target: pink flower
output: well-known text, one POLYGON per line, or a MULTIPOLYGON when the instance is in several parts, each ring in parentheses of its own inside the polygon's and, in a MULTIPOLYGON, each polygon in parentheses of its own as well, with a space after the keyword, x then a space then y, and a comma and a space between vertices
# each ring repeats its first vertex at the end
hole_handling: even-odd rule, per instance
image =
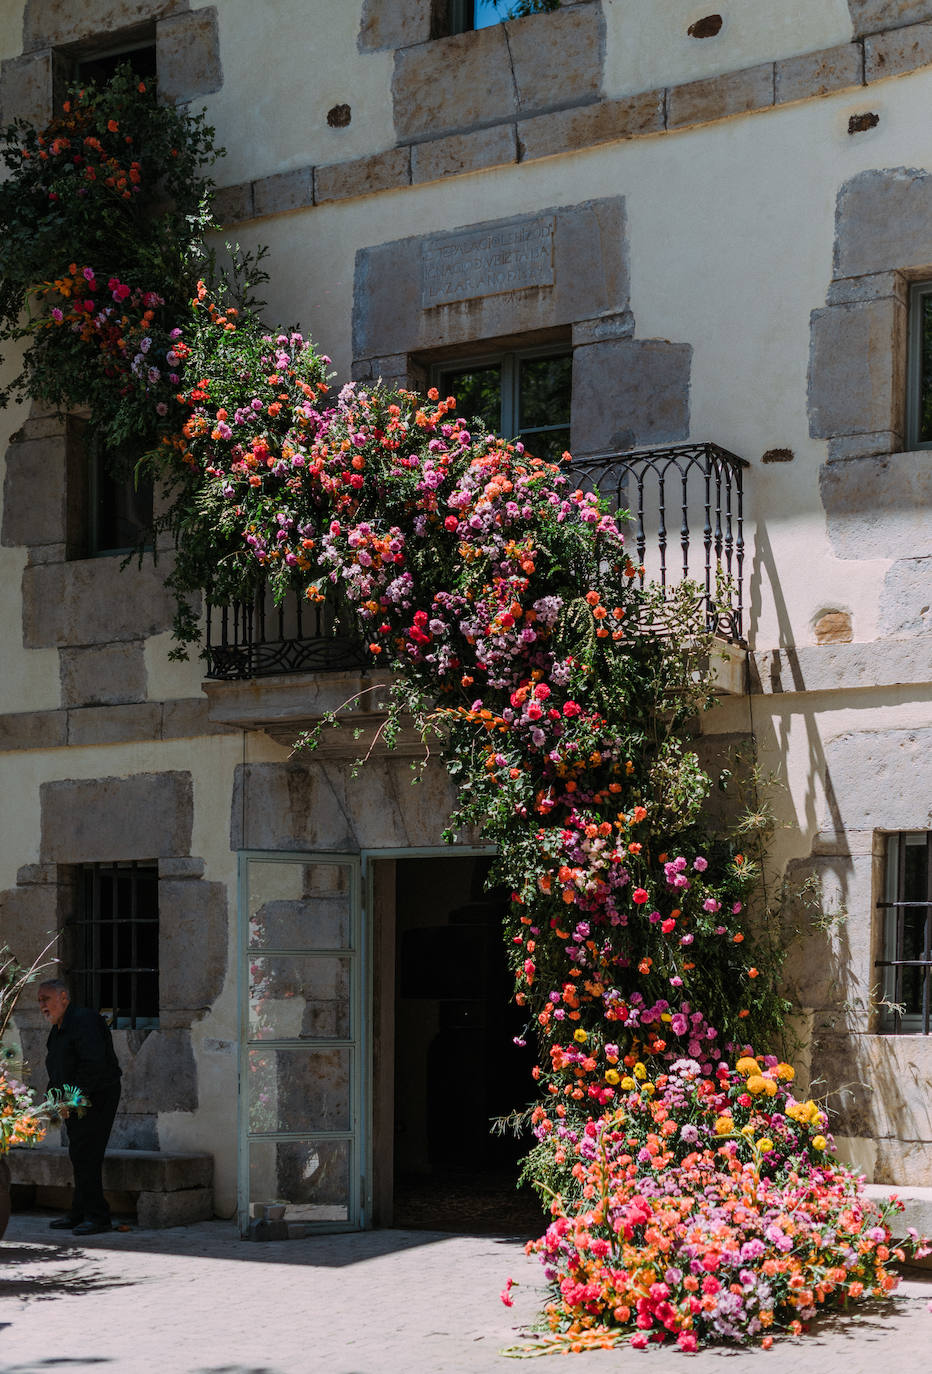
POLYGON ((516 1283, 512 1278, 508 1278, 505 1286, 500 1295, 501 1300, 503 1304, 509 1307, 513 1306, 513 1300, 510 1294, 511 1289, 516 1283))
POLYGON ((631 1335, 629 1344, 633 1348, 639 1350, 646 1349, 648 1342, 648 1338, 641 1330, 631 1335))

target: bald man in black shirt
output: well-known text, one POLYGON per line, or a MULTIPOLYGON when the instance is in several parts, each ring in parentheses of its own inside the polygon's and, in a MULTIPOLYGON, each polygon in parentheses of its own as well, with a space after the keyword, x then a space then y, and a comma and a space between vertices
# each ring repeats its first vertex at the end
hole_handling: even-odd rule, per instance
POLYGON ((52 1229, 69 1229, 79 1237, 112 1230, 110 1210, 102 1189, 102 1164, 119 1101, 121 1071, 113 1047, 110 1030, 100 1013, 72 1005, 67 986, 58 979, 41 982, 38 989, 39 1008, 51 1027, 47 1043, 46 1065, 50 1088, 77 1087, 89 1101, 83 1114, 68 1113, 65 1125, 75 1184, 71 1208, 67 1215, 50 1223, 52 1229))

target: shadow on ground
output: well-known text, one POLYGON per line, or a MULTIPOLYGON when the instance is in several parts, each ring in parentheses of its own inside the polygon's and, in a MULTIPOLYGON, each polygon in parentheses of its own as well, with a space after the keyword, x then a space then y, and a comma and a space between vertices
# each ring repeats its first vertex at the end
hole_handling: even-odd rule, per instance
MULTIPOLYGON (((34 1261, 65 1260, 98 1252, 172 1254, 193 1258, 339 1268, 472 1234, 521 1244, 528 1237, 505 1225, 496 1232, 481 1225, 472 1232, 462 1226, 450 1230, 438 1224, 435 1229, 390 1229, 322 1234, 282 1241, 258 1242, 243 1241, 234 1222, 215 1220, 184 1227, 147 1231, 133 1229, 117 1231, 75 1241, 73 1246, 47 1240, 48 1217, 44 1213, 18 1213, 11 1219, 6 1242, 0 1242, 0 1272, 6 1269, 11 1250, 16 1246, 29 1251, 34 1261)), ((6 1290, 0 1279, 0 1296, 6 1290)))
MULTIPOLYGON (((0 1300, 14 1298, 24 1301, 36 1299, 51 1299, 65 1295, 72 1296, 132 1285, 133 1280, 111 1277, 87 1264, 88 1257, 82 1249, 57 1242, 40 1244, 0 1244, 0 1300), (68 1268, 45 1273, 21 1272, 36 1266, 66 1264, 68 1268), (75 1273, 75 1261, 86 1264, 75 1273)), ((68 1357, 49 1357, 47 1365, 76 1363, 68 1357)))

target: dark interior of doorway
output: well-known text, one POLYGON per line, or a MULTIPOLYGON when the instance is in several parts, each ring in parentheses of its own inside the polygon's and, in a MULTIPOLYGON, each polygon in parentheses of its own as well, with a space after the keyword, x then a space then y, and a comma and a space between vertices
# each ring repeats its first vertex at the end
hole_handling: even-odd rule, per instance
POLYGON ((396 867, 394 1226, 455 1231, 539 1235, 544 1229, 543 1211, 530 1187, 516 1188, 521 1158, 531 1143, 530 1135, 493 1134, 490 1121, 525 1106, 533 1095, 534 1048, 515 1045, 525 1028, 525 1018, 512 1001, 513 980, 505 956, 501 927, 508 894, 502 889, 485 890, 491 859, 460 857, 400 859, 396 867))

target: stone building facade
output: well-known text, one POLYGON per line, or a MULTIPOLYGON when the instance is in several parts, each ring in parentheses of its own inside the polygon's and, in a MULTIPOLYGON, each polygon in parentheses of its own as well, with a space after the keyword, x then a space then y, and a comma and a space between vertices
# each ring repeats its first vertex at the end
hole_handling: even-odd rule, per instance
MULTIPOLYGON (((163 98, 206 107, 228 154, 219 169, 221 216, 239 243, 270 245, 269 318, 299 321, 333 358, 338 378, 423 384, 491 367, 504 382, 540 359, 560 362, 573 452, 579 457, 713 443, 744 459, 744 617, 726 694, 702 727, 711 752, 753 735, 763 766, 781 774, 772 882, 817 895, 817 919, 796 899, 802 933, 787 970, 815 1088, 827 1094, 840 1147, 879 1183, 932 1184, 932 1043, 924 1027, 932 871, 932 435, 924 427, 923 285, 932 282, 931 0, 565 0, 556 11, 454 33, 440 0, 279 0, 275 7, 182 0, 27 0, 5 6, 0 24, 0 116, 45 120, 72 73, 119 50, 149 53, 163 98), (909 973, 882 966, 918 956, 909 973)), ((219 1212, 291 1189, 298 1216, 350 1226, 391 1217, 393 1160, 426 1171, 435 1060, 468 1052, 468 997, 442 1006, 403 964, 405 930, 433 928, 439 947, 487 960, 494 902, 481 896, 482 847, 446 851, 439 840, 451 793, 442 774, 409 787, 410 744, 353 774, 357 743, 335 734, 312 760, 292 758, 290 743, 303 724, 379 681, 353 666, 205 680, 203 664, 169 661, 171 607, 161 581, 171 550, 137 568, 90 552, 87 468, 78 418, 24 410, 0 415, 5 455, 0 549, 3 670, 0 676, 0 933, 23 958, 60 930, 64 963, 80 962, 73 922, 121 882, 157 910, 158 1005, 116 1029, 127 1085, 114 1142, 131 1148, 212 1152, 219 1212), (251 963, 282 993, 303 992, 303 1013, 262 1026, 250 1012, 251 963), (418 1005, 423 1029, 409 1061, 397 1049, 418 1005)), ((28 1007, 18 1021, 26 1057, 41 1064, 41 1028, 28 1007)), ((364 733, 378 718, 376 690, 357 713, 364 733)), ((501 1083, 476 1098, 486 1116, 501 1083)))

